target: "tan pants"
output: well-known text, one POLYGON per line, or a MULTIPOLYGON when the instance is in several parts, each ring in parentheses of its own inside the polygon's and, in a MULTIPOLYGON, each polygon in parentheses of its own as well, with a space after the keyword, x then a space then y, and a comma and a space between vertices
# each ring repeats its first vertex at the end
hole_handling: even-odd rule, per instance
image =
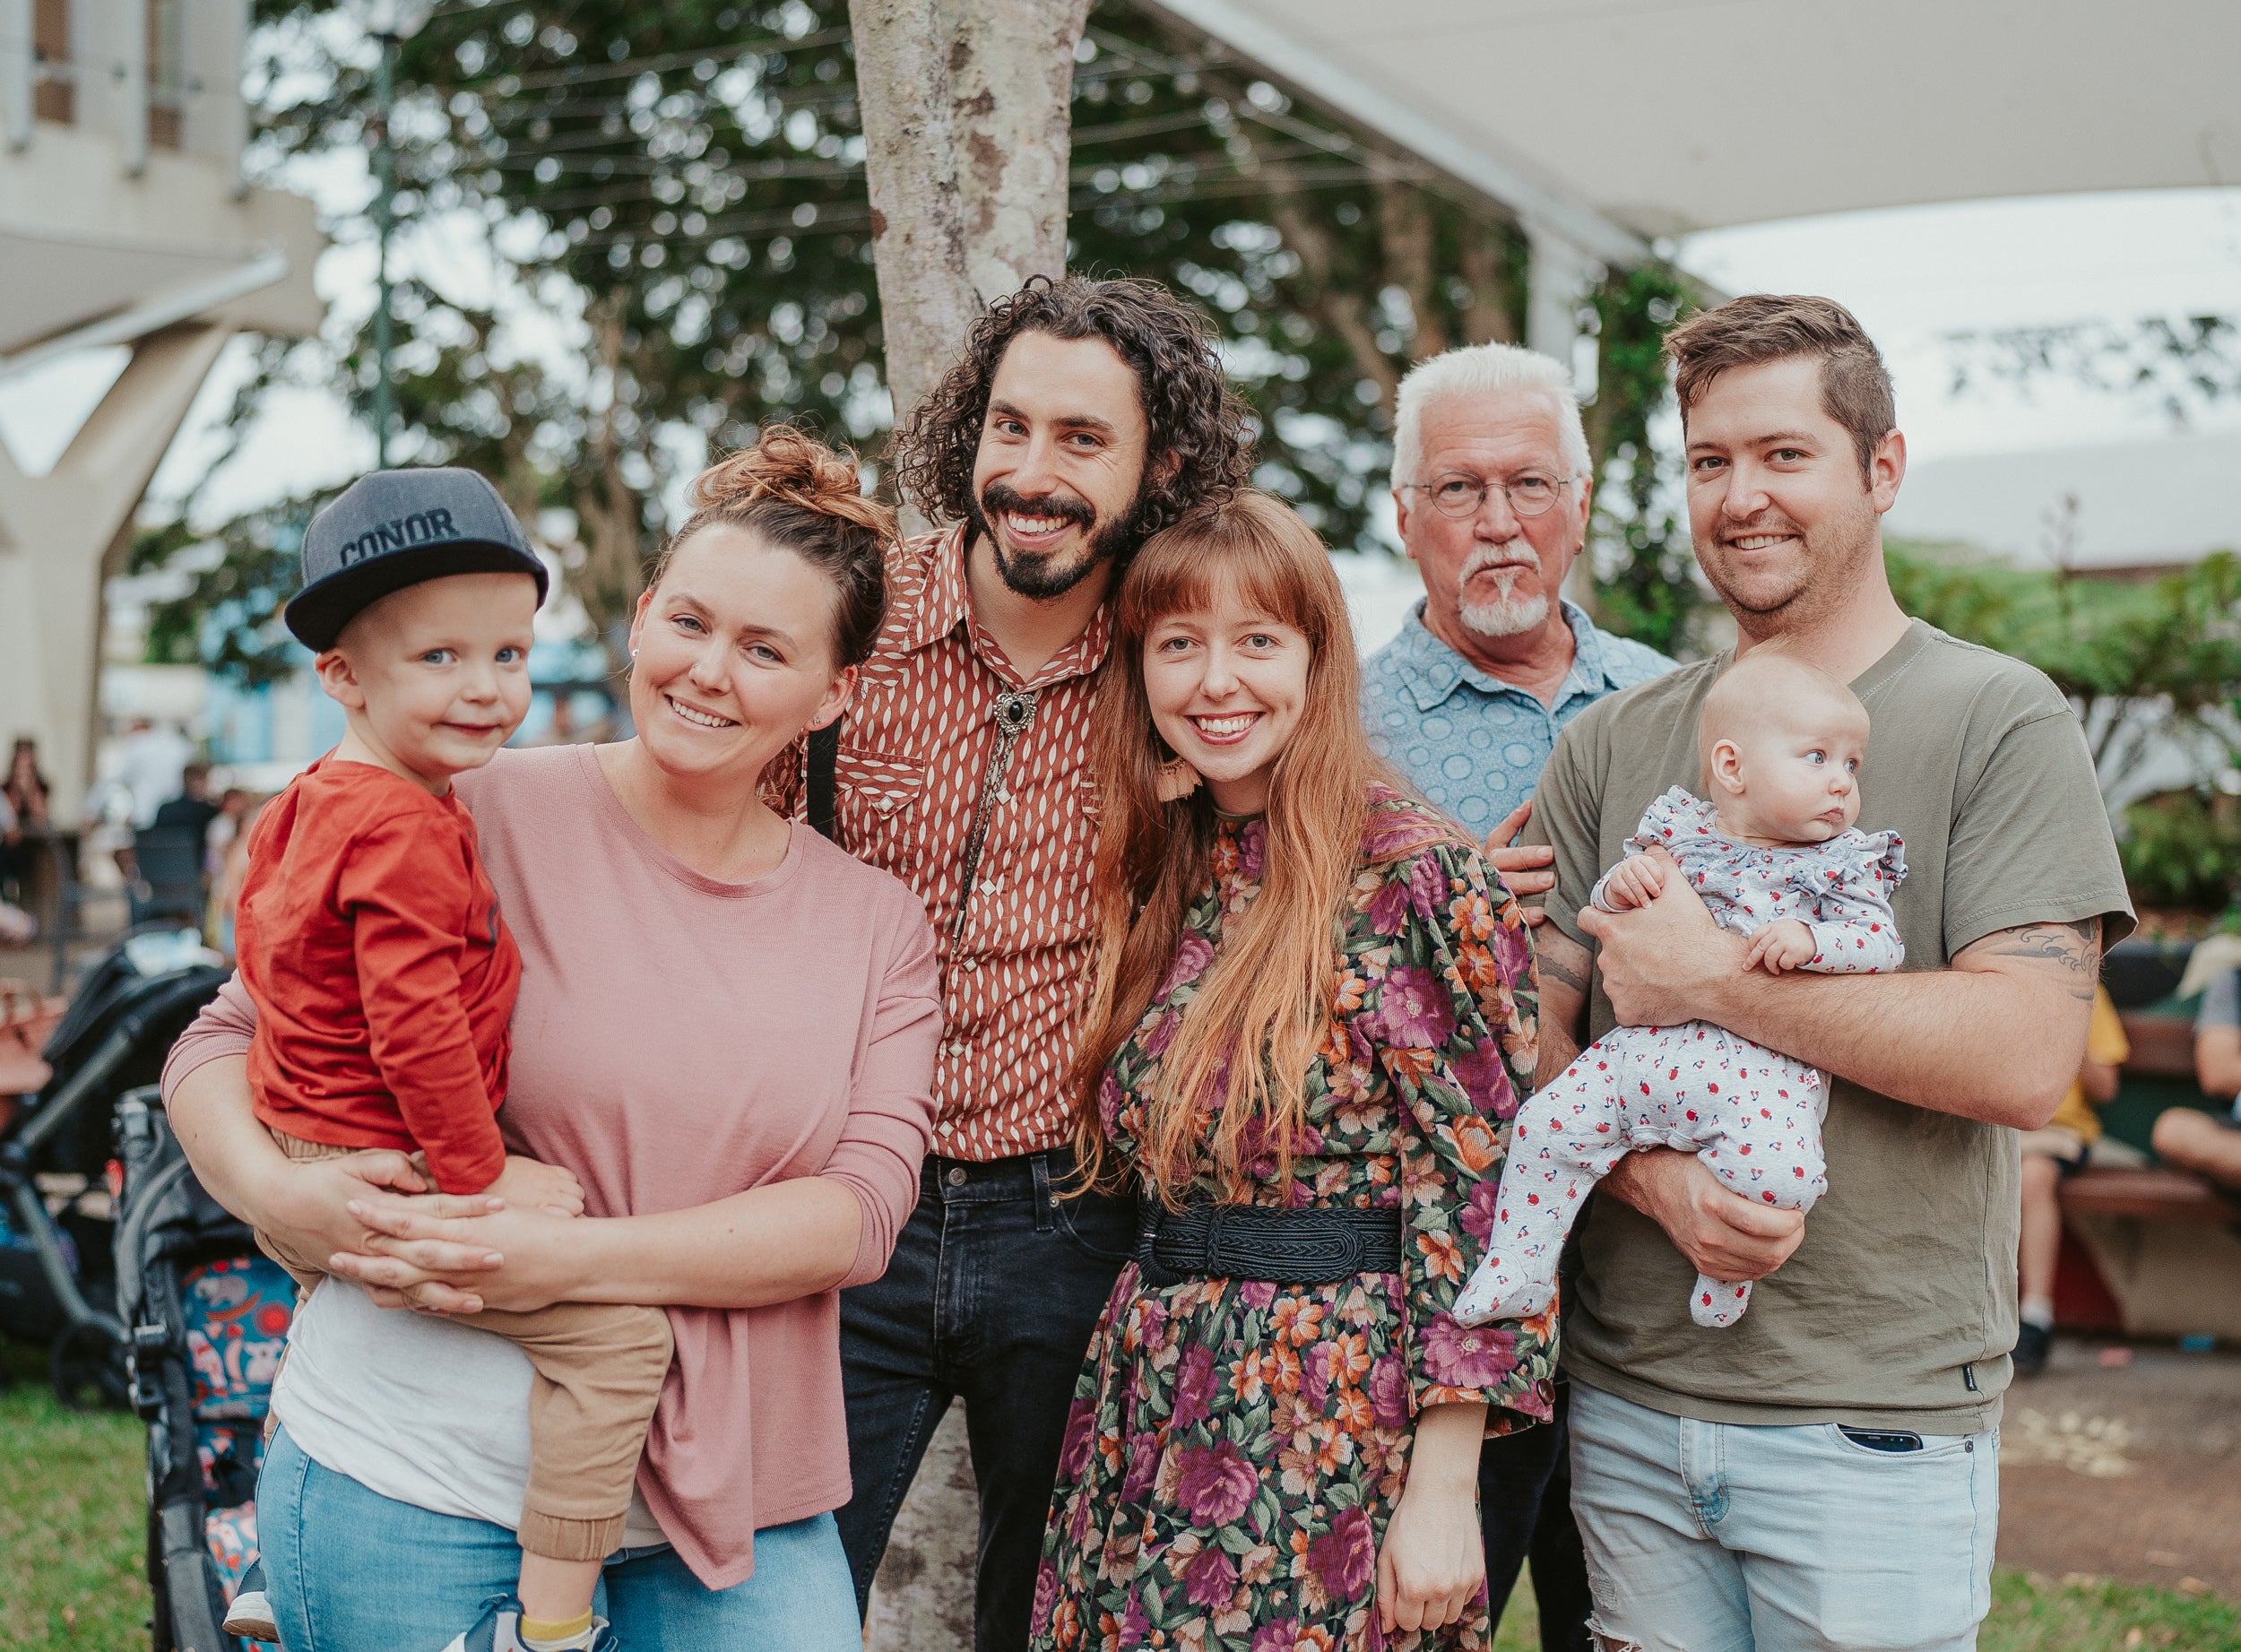
MULTIPOLYGON (((455 1317, 457 1322, 492 1332, 521 1347, 534 1369, 529 1407, 532 1459, 518 1535, 523 1550, 552 1559, 579 1561, 600 1561, 620 1545, 638 1460, 673 1352, 666 1313, 633 1305, 563 1302, 527 1313, 493 1310, 455 1317)), ((318 1263, 288 1253, 260 1230, 256 1241, 308 1294, 325 1274, 318 1263)), ((273 1137, 291 1161, 346 1156, 352 1149, 310 1142, 273 1131, 273 1137)))

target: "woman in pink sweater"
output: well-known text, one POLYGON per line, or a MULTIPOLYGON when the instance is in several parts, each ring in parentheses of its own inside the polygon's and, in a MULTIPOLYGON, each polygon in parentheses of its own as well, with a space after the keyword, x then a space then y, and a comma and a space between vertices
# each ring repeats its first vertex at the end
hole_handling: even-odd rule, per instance
POLYGON ((579 1300, 666 1307, 677 1352, 649 1439, 623 1549, 604 1571, 602 1610, 631 1652, 855 1651, 861 1646, 850 1578, 831 1514, 850 1494, 837 1338, 837 1290, 878 1276, 916 1198, 940 1016, 933 942, 920 904, 903 885, 774 814, 757 795, 764 765, 802 731, 839 715, 881 622, 884 513, 857 495, 854 466, 788 430, 701 476, 696 513, 666 553, 632 625, 633 741, 507 753, 460 781, 504 914, 524 955, 503 1128, 510 1147, 552 1168, 549 1210, 423 1194, 402 1155, 375 1152, 311 1163, 286 1161, 251 1114, 244 1060, 255 1014, 234 982, 176 1046, 164 1077, 173 1123, 197 1172, 224 1205, 305 1253, 333 1256, 332 1278, 303 1305, 273 1405, 280 1423, 260 1483, 259 1524, 273 1608, 285 1644, 332 1652, 429 1652, 510 1584, 519 1561, 512 1532, 528 1464, 526 1361, 513 1345, 442 1314, 579 1300))

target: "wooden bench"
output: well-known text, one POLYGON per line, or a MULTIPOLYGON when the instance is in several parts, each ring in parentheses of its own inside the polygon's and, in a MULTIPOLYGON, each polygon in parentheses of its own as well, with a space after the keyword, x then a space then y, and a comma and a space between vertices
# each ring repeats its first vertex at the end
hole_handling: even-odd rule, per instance
MULTIPOLYGON (((2065 1227, 2055 1290, 2057 1321, 2071 1328, 2155 1337, 2203 1333, 2241 1338, 2241 1199, 2228 1199, 2192 1173, 2159 1167, 2090 1167, 2062 1181, 2059 1194, 2065 1227)), ((2134 1112, 2129 1122, 2133 1145, 2144 1146, 2147 1124, 2164 1105, 2197 1101, 2192 1020, 2167 1010, 2120 1012, 2131 1051, 2122 1069, 2128 1084, 2111 1113, 2134 1112)))
POLYGON ((2092 1168, 2065 1181, 2059 1192, 2065 1215, 2136 1218, 2219 1226, 2241 1223, 2241 1206, 2221 1197, 2199 1178, 2186 1172, 2159 1168, 2092 1168))
POLYGON ((2193 1079, 2194 1073, 2193 1022, 2184 1016, 2141 1011, 2123 1011, 2119 1017, 2130 1045, 2131 1055, 2123 1065, 2122 1072, 2148 1077, 2193 1079))

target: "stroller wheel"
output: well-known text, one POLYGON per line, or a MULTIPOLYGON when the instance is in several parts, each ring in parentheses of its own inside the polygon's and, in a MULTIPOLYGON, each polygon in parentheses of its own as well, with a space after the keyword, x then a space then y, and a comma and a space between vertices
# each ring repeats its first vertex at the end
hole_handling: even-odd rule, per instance
POLYGON ((69 1326, 57 1336, 49 1353, 49 1380, 56 1402, 68 1410, 83 1411, 126 1408, 130 1397, 121 1345, 100 1324, 89 1321, 69 1326))

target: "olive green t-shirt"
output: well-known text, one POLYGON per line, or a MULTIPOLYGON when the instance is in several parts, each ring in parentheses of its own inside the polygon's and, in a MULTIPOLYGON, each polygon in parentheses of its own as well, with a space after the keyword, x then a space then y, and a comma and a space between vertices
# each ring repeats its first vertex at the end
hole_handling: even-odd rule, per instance
MULTIPOLYGON (((1746 1315, 1725 1330, 1695 1327, 1687 1308, 1694 1271, 1655 1223, 1610 1197, 1591 1202, 1563 1320, 1563 1366, 1587 1383, 1669 1414, 1741 1423, 1836 1423, 1953 1434, 1996 1423, 2015 1336, 2020 1137, 2013 1130, 1899 1103, 1839 1077, 1832 1088, 1824 1131, 1829 1183, 1790 1261, 1757 1284, 1746 1315)), ((2063 695, 2037 670, 1917 622, 1852 685, 1871 714, 1859 828, 1896 830, 1903 837, 1906 875, 1893 903, 1908 970, 1933 970, 1985 935, 2027 923, 2106 918, 2105 945, 2132 928, 2127 894, 2082 731, 2063 695)), ((1547 904, 1551 921, 1579 942, 1578 908, 1653 800, 1674 784, 1699 792, 1698 710, 1729 655, 1683 668, 1595 705, 1565 729, 1540 780, 1527 839, 1553 844, 1558 883, 1547 904)), ((1599 1037, 1615 1024, 1598 974, 1591 981, 1590 1034, 1599 1037)))

